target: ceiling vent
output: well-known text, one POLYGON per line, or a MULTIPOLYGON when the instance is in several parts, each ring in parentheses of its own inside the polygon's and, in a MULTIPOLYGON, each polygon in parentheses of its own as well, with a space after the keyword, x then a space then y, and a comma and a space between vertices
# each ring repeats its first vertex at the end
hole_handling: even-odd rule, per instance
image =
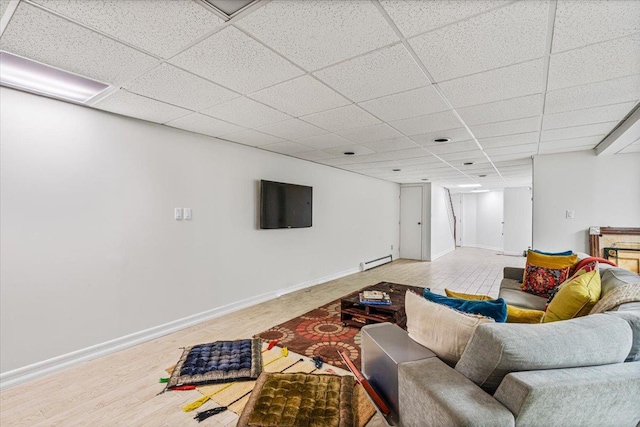
POLYGON ((232 19, 231 18, 247 8, 252 4, 257 2, 259 0, 202 0, 203 2, 212 7, 228 19, 232 19))

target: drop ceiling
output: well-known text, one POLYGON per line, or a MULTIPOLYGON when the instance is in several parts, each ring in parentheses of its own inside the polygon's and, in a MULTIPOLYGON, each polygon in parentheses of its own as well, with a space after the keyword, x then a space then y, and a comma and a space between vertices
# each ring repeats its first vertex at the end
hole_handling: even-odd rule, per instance
MULTIPOLYGON (((640 2, 584 0, 527 1, 261 0, 244 8, 230 18, 201 0, 0 0, 0 49, 112 85, 110 89, 88 102, 87 106, 213 137, 211 143, 221 139, 398 183, 433 182, 456 191, 457 185, 477 183, 489 190, 530 185, 532 180, 532 155, 592 150, 637 108, 640 97, 640 2), (448 143, 433 142, 438 138, 450 138, 448 143)), ((613 144, 616 153, 640 152, 640 138, 626 136, 624 144, 613 144)))

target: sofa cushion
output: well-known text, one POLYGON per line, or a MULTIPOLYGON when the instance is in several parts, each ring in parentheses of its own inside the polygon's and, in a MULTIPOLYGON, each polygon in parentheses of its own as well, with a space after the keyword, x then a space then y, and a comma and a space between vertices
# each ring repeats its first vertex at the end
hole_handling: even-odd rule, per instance
POLYGON ((499 292, 499 296, 503 298, 508 305, 512 305, 523 308, 543 311, 547 302, 547 297, 543 297, 524 292, 520 289, 504 288, 502 286, 499 292))
POLYGON ((477 314, 492 318, 497 322, 505 322, 507 317, 507 307, 505 302, 502 298, 494 299, 490 298, 478 299, 469 299, 445 296, 431 292, 429 288, 425 288, 423 295, 427 300, 450 307, 457 310, 470 314, 477 314))
POLYGON ((601 365, 623 362, 630 352, 632 341, 632 333, 628 323, 624 320, 607 315, 599 314, 564 321, 537 325, 515 324, 483 324, 476 328, 475 332, 455 368, 486 391, 492 394, 506 375, 511 372, 601 365))
MULTIPOLYGON (((549 297, 547 301, 547 307, 562 287, 569 283, 571 283, 579 276, 586 273, 599 270, 598 269, 599 262, 594 259, 586 263, 581 262, 583 261, 578 262, 574 268, 574 272, 575 271, 569 279, 557 287, 551 290, 549 297)), ((547 309, 545 306, 545 312, 547 309)), ((593 303, 597 302, 597 300, 593 303)))
MULTIPOLYGON (((544 315, 543 311, 519 308, 512 305, 507 305, 507 316, 506 323, 540 323, 544 315)), ((484 301, 493 299, 490 295, 468 294, 449 290, 445 288, 445 294, 450 297, 469 300, 479 300, 484 301)))
POLYGON ((622 310, 605 312, 605 314, 618 317, 626 320, 631 328, 633 337, 632 340, 632 347, 625 361, 627 362, 636 361, 640 361, 640 310, 634 309, 636 310, 622 310))
POLYGON ((545 255, 532 251, 528 251, 522 286, 521 289, 526 292, 540 296, 548 297, 551 290, 562 283, 569 277, 570 269, 577 261, 577 255, 575 254, 568 256, 545 255))
POLYGON ((408 290, 405 297, 405 308, 407 319, 407 331, 410 338, 434 352, 442 360, 453 365, 458 361, 475 329, 479 324, 488 323, 494 323, 493 319, 477 315, 472 315, 460 312, 446 306, 432 302, 408 290))
POLYGON ((602 271, 601 275, 602 295, 604 297, 611 291, 617 287, 632 284, 640 284, 640 275, 637 274, 625 269, 617 267, 619 268, 612 268, 602 271))
POLYGON ((574 277, 561 285, 557 293, 547 308, 543 321, 543 323, 547 323, 562 320, 566 320, 587 315, 600 298, 601 290, 600 276, 597 269, 583 274, 576 273, 574 277))

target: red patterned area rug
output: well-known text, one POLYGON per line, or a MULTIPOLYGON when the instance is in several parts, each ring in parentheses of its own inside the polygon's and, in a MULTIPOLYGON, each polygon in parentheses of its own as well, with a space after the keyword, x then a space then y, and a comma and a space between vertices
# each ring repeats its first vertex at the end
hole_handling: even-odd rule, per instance
POLYGON ((292 351, 311 358, 320 356, 325 363, 347 369, 337 352, 347 350, 355 365, 360 367, 360 329, 355 327, 343 326, 340 317, 340 299, 338 299, 254 336, 254 338, 260 338, 266 341, 278 340, 278 345, 287 348, 292 351))
MULTIPOLYGON (((350 299, 345 302, 346 309, 354 308, 353 304, 357 305, 357 295, 364 290, 376 290, 388 293, 392 302, 388 309, 381 308, 376 312, 369 313, 368 319, 377 318, 376 321, 391 321, 406 329, 406 316, 404 312, 404 299, 406 291, 410 290, 421 295, 424 288, 386 282, 382 282, 361 289, 315 309, 254 336, 254 338, 260 338, 266 341, 278 340, 278 346, 285 346, 292 351, 311 358, 320 356, 324 363, 347 369, 337 352, 347 351, 355 365, 360 368, 361 364, 360 357, 360 328, 352 326, 344 326, 340 318, 341 300, 350 299)), ((358 320, 360 315, 351 313, 346 320, 358 320)))

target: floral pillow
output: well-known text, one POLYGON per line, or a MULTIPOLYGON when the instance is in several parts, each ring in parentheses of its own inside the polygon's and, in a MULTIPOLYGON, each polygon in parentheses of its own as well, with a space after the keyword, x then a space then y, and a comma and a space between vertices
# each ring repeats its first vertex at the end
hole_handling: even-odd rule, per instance
POLYGON ((552 290, 568 279, 571 268, 577 261, 577 254, 565 256, 553 256, 537 253, 533 251, 528 251, 526 263, 521 290, 539 296, 548 298, 552 290))

